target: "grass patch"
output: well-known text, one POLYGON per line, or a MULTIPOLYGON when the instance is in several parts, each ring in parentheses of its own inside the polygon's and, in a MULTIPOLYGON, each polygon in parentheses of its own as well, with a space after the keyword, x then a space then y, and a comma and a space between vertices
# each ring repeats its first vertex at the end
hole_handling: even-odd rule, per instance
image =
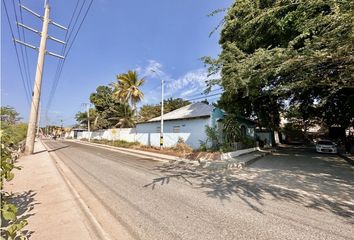
MULTIPOLYGON (((102 144, 111 146, 127 148, 139 147, 140 145, 140 143, 138 142, 129 142, 121 140, 115 140, 117 141, 109 140, 105 140, 91 139, 91 142, 94 143, 102 144)), ((80 139, 83 141, 88 141, 88 139, 84 138, 80 139)))

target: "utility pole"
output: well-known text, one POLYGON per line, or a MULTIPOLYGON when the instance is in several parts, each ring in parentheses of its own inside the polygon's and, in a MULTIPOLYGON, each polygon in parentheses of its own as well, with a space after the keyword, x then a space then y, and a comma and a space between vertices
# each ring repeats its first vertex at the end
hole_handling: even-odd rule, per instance
POLYGON ((39 109, 37 119, 38 119, 37 124, 37 134, 36 132, 37 137, 39 137, 40 125, 40 119, 41 109, 41 105, 39 101, 39 109))
POLYGON ((62 137, 63 133, 63 120, 59 120, 61 121, 61 132, 60 137, 62 137))
POLYGON ((88 103, 84 103, 81 105, 86 106, 87 110, 87 127, 89 135, 88 139, 90 142, 91 138, 90 123, 90 113, 89 115, 90 105, 92 104, 88 103))
POLYGON ((161 118, 160 135, 160 149, 164 148, 163 147, 164 139, 163 140, 164 126, 164 81, 165 80, 161 79, 161 118))
POLYGON ((160 78, 161 82, 161 114, 160 131, 160 149, 164 148, 163 147, 164 139, 163 140, 164 126, 164 81, 156 71, 157 70, 152 70, 152 72, 153 72, 160 78))
POLYGON ((50 14, 50 8, 49 3, 45 0, 44 13, 44 17, 43 17, 26 7, 20 4, 20 7, 36 17, 43 20, 42 31, 40 32, 19 22, 16 23, 18 26, 35 33, 41 36, 40 44, 39 48, 16 39, 12 39, 17 43, 25 46, 39 51, 38 56, 38 60, 36 69, 35 80, 32 95, 32 100, 27 133, 25 150, 25 154, 29 155, 33 154, 36 132, 37 118, 38 120, 39 105, 41 93, 42 78, 43 74, 45 56, 46 54, 54 56, 59 58, 64 59, 64 57, 50 52, 46 50, 46 43, 48 39, 55 41, 62 44, 66 44, 66 43, 58 39, 52 37, 48 35, 48 26, 51 22, 51 24, 64 30, 68 29, 54 22, 49 18, 50 14))
POLYGON ((48 31, 50 8, 48 4, 45 4, 45 12, 43 20, 43 24, 42 28, 40 44, 38 57, 38 61, 36 70, 35 81, 33 90, 32 95, 32 101, 29 119, 27 134, 25 152, 28 155, 33 154, 34 149, 35 135, 35 131, 38 113, 38 108, 41 92, 41 86, 43 73, 43 69, 46 50, 46 44, 48 31))

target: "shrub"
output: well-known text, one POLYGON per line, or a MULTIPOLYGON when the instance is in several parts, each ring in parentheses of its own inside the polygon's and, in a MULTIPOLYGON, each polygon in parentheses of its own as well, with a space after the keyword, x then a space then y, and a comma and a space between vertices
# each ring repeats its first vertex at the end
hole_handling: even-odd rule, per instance
POLYGON ((230 152, 234 150, 234 149, 229 142, 224 142, 222 146, 220 147, 220 151, 224 153, 226 152, 230 152))
POLYGON ((205 143, 207 149, 208 147, 208 141, 212 142, 211 143, 211 148, 212 150, 216 150, 219 149, 220 145, 219 138, 218 139, 218 134, 216 126, 212 127, 211 127, 207 125, 205 127, 205 132, 207 136, 207 139, 205 143))
POLYGON ((12 194, 5 191, 3 187, 4 181, 11 181, 14 177, 13 169, 20 169, 20 167, 14 165, 14 163, 22 149, 21 144, 26 135, 27 125, 22 123, 17 123, 17 119, 18 113, 13 108, 5 107, 1 107, 1 120, 0 124, 1 128, 0 132, 1 144, 1 152, 0 192, 1 206, 0 210, 1 214, 1 225, 0 229, 1 235, 1 239, 26 239, 25 233, 21 230, 27 225, 27 221, 22 219, 17 218, 18 212, 18 208, 14 203, 12 194))
POLYGON ((186 144, 183 138, 179 137, 178 140, 178 141, 175 147, 175 151, 176 149, 177 151, 182 153, 185 154, 191 153, 194 150, 187 144, 186 144))
POLYGON ((241 138, 241 143, 242 141, 243 148, 251 148, 256 146, 256 142, 255 140, 251 138, 246 137, 242 139, 241 138))
POLYGON ((199 140, 200 145, 199 150, 202 151, 207 151, 207 141, 205 141, 199 140))

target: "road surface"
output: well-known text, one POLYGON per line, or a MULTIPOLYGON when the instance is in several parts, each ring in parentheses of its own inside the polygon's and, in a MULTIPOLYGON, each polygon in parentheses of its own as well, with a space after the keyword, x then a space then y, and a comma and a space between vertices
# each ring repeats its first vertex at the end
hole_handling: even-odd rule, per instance
MULTIPOLYGON (((316 190, 302 192, 275 186, 275 182, 261 182, 256 176, 254 179, 245 177, 250 170, 231 171, 227 170, 208 170, 191 165, 160 162, 69 141, 61 141, 45 140, 44 142, 74 174, 79 181, 72 180, 78 183, 77 190, 105 229, 116 239, 225 239, 354 239, 354 206, 346 199, 341 202, 339 198, 333 201, 329 198, 321 197, 321 192, 312 193, 316 190), (92 198, 96 199, 101 204, 95 204, 92 198)), ((353 189, 354 182, 347 182, 347 189, 353 189)), ((253 169, 251 174, 255 174, 257 170, 253 169)))

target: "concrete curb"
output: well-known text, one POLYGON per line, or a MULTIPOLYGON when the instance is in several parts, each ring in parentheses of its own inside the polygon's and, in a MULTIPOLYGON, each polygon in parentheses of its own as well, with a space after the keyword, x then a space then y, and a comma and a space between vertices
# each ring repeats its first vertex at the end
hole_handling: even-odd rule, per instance
POLYGON ((90 209, 85 203, 84 201, 79 194, 75 189, 70 181, 66 176, 59 162, 62 162, 58 159, 60 159, 54 152, 50 152, 46 144, 40 140, 43 145, 48 152, 51 159, 57 167, 58 172, 59 172, 70 191, 73 195, 80 209, 87 218, 90 224, 93 228, 93 232, 94 232, 97 238, 97 239, 110 240, 112 239, 105 231, 96 219, 90 209))
POLYGON ((267 155, 269 155, 273 153, 271 152, 263 152, 261 155, 249 160, 243 164, 242 164, 241 168, 246 167, 252 164, 258 160, 266 156, 267 155))
POLYGON ((253 157, 255 158, 251 158, 246 161, 240 162, 240 161, 236 159, 232 159, 221 161, 210 162, 206 163, 207 164, 202 167, 207 168, 213 170, 229 169, 233 169, 235 168, 240 169, 244 168, 248 166, 267 155, 271 154, 271 152, 260 152, 262 153, 258 156, 253 157))
MULTIPOLYGON (((105 149, 112 150, 126 154, 133 155, 131 156, 146 157, 150 158, 153 160, 157 160, 166 162, 167 161, 171 161, 182 160, 182 158, 177 157, 163 154, 147 152, 145 151, 138 150, 126 148, 111 146, 103 144, 87 142, 80 141, 68 140, 80 144, 99 147, 105 149)), ((184 159, 184 160, 189 161, 189 160, 184 159)))
POLYGON ((253 151, 249 153, 240 154, 239 156, 244 156, 248 154, 252 154, 255 152, 259 152, 262 154, 245 162, 241 162, 241 163, 236 160, 232 158, 222 160, 218 161, 198 160, 191 160, 173 156, 162 154, 146 152, 144 151, 118 147, 101 144, 97 143, 85 142, 78 140, 65 140, 70 141, 85 145, 94 146, 127 154, 139 157, 147 157, 153 159, 151 160, 156 160, 166 162, 176 161, 195 165, 199 165, 205 168, 215 169, 219 169, 226 168, 224 169, 239 168, 243 168, 253 163, 259 159, 271 153, 271 151, 269 152, 258 150, 253 151))

